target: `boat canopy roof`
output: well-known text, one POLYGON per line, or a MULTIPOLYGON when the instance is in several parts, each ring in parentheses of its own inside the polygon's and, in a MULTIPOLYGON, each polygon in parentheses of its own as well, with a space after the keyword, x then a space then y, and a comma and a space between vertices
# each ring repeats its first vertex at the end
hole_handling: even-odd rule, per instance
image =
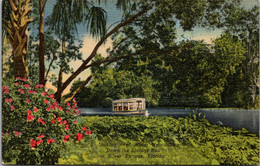
POLYGON ((139 100, 141 100, 143 103, 145 100, 145 98, 131 98, 127 99, 124 99, 114 100, 113 103, 117 103, 130 102, 135 102, 139 100))

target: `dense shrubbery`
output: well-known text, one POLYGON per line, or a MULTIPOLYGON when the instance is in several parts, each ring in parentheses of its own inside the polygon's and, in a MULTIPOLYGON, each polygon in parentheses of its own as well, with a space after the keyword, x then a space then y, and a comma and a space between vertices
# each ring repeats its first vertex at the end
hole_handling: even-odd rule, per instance
POLYGON ((10 87, 6 86, 2 86, 2 146, 2 157, 4 162, 9 162, 13 159, 18 164, 55 164, 60 156, 61 149, 62 149, 68 144, 79 141, 85 137, 87 137, 92 133, 87 128, 78 123, 77 116, 80 112, 77 107, 77 104, 75 100, 71 103, 62 104, 58 104, 54 98, 54 94, 49 94, 45 92, 45 88, 41 85, 32 85, 25 79, 16 78, 16 81, 10 87))
MULTIPOLYGON (((70 158, 64 161, 60 164, 65 164, 69 162, 72 164, 100 164, 104 163, 109 164, 152 164, 189 165, 199 164, 200 165, 209 165, 211 164, 216 165, 220 164, 225 165, 254 165, 259 163, 259 134, 250 133, 245 129, 235 131, 228 127, 223 127, 211 124, 205 119, 195 115, 190 116, 192 117, 179 118, 159 116, 143 117, 134 116, 122 117, 100 117, 96 116, 90 117, 81 117, 85 120, 85 124, 91 128, 98 138, 96 145, 94 144, 92 148, 78 147, 73 152, 72 147, 70 154, 75 154, 70 158), (107 152, 107 146, 102 146, 102 144, 107 144, 114 149, 125 151, 129 151, 128 155, 135 155, 136 153, 130 151, 133 149, 138 149, 142 148, 148 150, 152 148, 157 149, 159 155, 164 155, 164 158, 127 159, 123 157, 119 158, 109 158, 109 155, 122 154, 115 152, 107 152), (117 147, 112 145, 119 145, 121 144, 130 144, 126 146, 117 147), (103 154, 107 154, 105 158, 99 156, 103 154), (81 155, 78 151, 81 150, 81 155), (84 159, 82 161, 78 158, 84 159)), ((140 153, 138 154, 147 155, 144 153, 140 153)))

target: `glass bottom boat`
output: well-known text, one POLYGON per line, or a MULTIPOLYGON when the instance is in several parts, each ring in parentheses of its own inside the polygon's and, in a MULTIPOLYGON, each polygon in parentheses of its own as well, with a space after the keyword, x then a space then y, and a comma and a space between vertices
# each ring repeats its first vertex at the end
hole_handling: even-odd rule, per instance
POLYGON ((145 98, 128 98, 130 99, 126 99, 114 100, 112 103, 113 114, 117 114, 136 115, 147 115, 148 117, 148 111, 146 109, 145 98))

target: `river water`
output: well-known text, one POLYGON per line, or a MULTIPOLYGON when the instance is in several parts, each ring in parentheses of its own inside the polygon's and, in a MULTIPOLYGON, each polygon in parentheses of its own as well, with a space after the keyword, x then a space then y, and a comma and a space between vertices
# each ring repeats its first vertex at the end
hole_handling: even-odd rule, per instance
MULTIPOLYGON (((245 128, 249 130, 251 132, 258 133, 259 131, 259 110, 255 110, 235 109, 178 109, 168 108, 170 109, 164 108, 149 108, 147 109, 149 112, 149 116, 172 116, 178 118, 178 117, 182 117, 189 116, 194 110, 198 113, 201 112, 201 116, 202 118, 205 114, 207 119, 212 123, 215 124, 220 124, 224 126, 230 127, 236 130, 237 129, 245 128)), ((113 113, 111 108, 80 108, 82 117, 83 116, 91 116, 95 115, 104 116, 113 116, 113 113)))

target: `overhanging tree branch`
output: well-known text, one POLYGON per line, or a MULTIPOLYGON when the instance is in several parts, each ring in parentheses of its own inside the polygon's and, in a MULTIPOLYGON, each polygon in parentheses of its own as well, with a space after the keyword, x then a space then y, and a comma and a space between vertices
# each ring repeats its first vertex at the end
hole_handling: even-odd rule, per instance
POLYGON ((118 60, 122 59, 136 55, 140 55, 145 53, 144 52, 142 53, 135 53, 126 55, 113 58, 109 59, 111 58, 107 58, 103 61, 95 62, 90 64, 84 67, 86 68, 83 69, 86 69, 90 67, 95 66, 108 62, 114 62, 118 60))
MULTIPOLYGON (((90 67, 100 65, 107 62, 114 62, 119 60, 122 59, 133 56, 137 55, 141 55, 155 53, 160 53, 158 54, 165 53, 169 53, 170 50, 166 50, 157 52, 153 51, 148 51, 136 53, 134 53, 122 56, 109 59, 110 55, 104 60, 99 62, 95 62, 91 64, 86 66, 86 69, 90 67)), ((81 86, 74 91, 71 97, 68 98, 64 101, 67 102, 68 102, 74 98, 76 94, 80 92, 91 79, 93 78, 94 74, 93 72, 81 85, 81 86)))
POLYGON ((66 103, 72 100, 78 92, 82 90, 89 81, 91 80, 94 75, 95 74, 91 74, 81 85, 81 86, 76 89, 73 93, 72 96, 66 99, 65 102, 66 103))
POLYGON ((117 31, 122 27, 133 21, 137 18, 145 13, 151 9, 151 7, 142 11, 141 11, 132 17, 119 24, 109 32, 98 42, 90 55, 82 64, 71 76, 67 79, 61 87, 55 94, 55 96, 56 98, 61 95, 61 94, 64 90, 79 74, 85 70, 85 66, 91 61, 96 54, 100 46, 104 43, 107 38, 117 31))

